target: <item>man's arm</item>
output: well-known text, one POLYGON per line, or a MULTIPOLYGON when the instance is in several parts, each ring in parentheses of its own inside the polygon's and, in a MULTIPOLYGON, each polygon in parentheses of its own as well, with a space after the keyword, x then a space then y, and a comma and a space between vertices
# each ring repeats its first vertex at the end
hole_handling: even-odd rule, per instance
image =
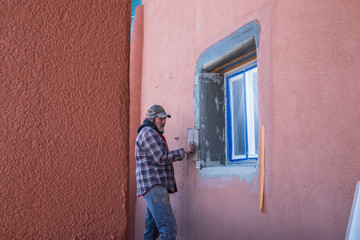
POLYGON ((154 130, 148 130, 144 135, 144 140, 142 146, 142 147, 146 154, 148 156, 158 165, 165 165, 179 160, 183 160, 185 157, 185 153, 183 148, 177 149, 178 150, 168 151, 165 147, 164 149, 162 140, 163 141, 159 134, 154 130))

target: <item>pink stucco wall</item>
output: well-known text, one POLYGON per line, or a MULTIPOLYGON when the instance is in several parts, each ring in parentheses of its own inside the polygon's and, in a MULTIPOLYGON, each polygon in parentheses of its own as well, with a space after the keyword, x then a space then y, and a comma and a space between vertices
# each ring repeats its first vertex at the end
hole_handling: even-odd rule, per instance
POLYGON ((58 1, 36 0, 34 1, 2 1, 0 8, 1 35, 0 40, 1 61, 0 103, 0 239, 126 239, 128 235, 128 136, 129 86, 128 81, 130 21, 130 0, 102 1, 58 1))
MULTIPOLYGON (((143 117, 148 107, 155 103, 163 105, 172 116, 167 123, 165 134, 170 148, 179 148, 186 143, 186 129, 194 126, 193 92, 195 67, 198 59, 202 52, 250 21, 257 20, 261 28, 258 55, 260 124, 266 126, 265 212, 259 212, 259 175, 255 174, 250 183, 238 177, 225 176, 210 178, 195 168, 195 163, 184 161, 175 164, 179 192, 170 196, 177 219, 180 239, 344 239, 356 182, 359 178, 360 170, 360 131, 357 126, 360 116, 358 105, 360 84, 360 25, 358 18, 360 4, 358 0, 341 1, 294 1, 280 0, 238 1, 234 0, 222 1, 184 1, 149 0, 144 2, 144 37, 142 61, 141 102, 141 116, 143 117)), ((135 239, 140 239, 144 229, 145 204, 142 198, 137 198, 135 212, 135 239)))

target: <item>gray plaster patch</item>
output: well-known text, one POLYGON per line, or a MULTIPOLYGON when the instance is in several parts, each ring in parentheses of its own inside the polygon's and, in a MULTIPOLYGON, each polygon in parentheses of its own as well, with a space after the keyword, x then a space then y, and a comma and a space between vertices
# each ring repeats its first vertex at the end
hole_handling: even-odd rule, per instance
POLYGON ((236 166, 232 167, 220 166, 218 167, 207 167, 203 168, 199 171, 201 176, 205 178, 215 179, 216 178, 220 178, 225 179, 232 178, 236 177, 239 178, 239 181, 245 181, 249 184, 250 184, 257 172, 257 166, 244 166, 238 167, 236 166))

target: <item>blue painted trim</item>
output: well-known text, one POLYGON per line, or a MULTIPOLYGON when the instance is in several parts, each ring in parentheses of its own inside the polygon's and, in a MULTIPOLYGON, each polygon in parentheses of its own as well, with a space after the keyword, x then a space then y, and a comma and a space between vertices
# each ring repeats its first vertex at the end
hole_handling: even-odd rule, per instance
POLYGON ((225 79, 226 85, 225 87, 226 91, 226 135, 227 143, 226 141, 227 155, 227 161, 228 163, 231 162, 232 156, 232 123, 232 118, 230 97, 230 93, 229 80, 231 78, 230 76, 225 79))
POLYGON ((245 151, 246 151, 245 156, 245 158, 235 158, 234 159, 232 149, 233 151, 232 132, 232 114, 230 94, 230 78, 240 75, 257 67, 257 62, 256 60, 255 64, 241 70, 239 72, 235 72, 235 73, 227 76, 225 80, 226 84, 226 105, 227 103, 226 110, 226 119, 227 128, 226 126, 227 138, 227 163, 230 164, 239 164, 247 160, 257 160, 258 158, 249 157, 248 150, 248 143, 247 116, 246 93, 246 79, 244 74, 243 81, 244 87, 243 89, 244 93, 245 115, 245 142, 246 146, 245 151))

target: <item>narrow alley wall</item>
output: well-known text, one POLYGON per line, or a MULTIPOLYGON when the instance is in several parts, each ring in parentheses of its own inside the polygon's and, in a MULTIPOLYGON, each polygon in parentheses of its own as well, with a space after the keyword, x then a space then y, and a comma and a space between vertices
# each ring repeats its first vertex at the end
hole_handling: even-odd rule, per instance
POLYGON ((0 39, 1 64, 0 91, 0 239, 128 239, 128 137, 129 85, 128 81, 130 22, 130 4, 128 0, 100 1, 50 1, 46 0, 24 1, 1 1, 0 6, 1 34, 0 39))

